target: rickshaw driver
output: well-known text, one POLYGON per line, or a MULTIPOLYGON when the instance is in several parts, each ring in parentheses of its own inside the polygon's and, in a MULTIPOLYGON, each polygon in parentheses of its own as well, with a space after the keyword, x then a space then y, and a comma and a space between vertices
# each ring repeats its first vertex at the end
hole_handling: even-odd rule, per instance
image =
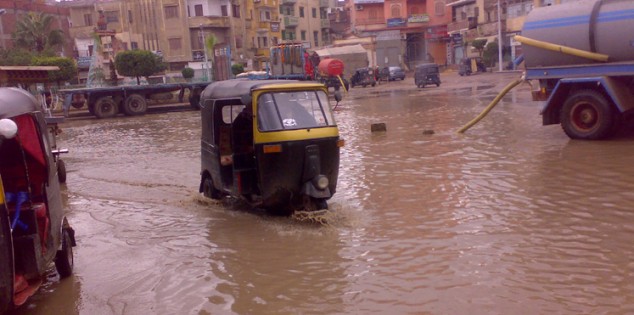
POLYGON ((254 164, 254 157, 253 122, 252 102, 248 102, 232 123, 233 137, 233 151, 234 155, 233 162, 239 164, 236 166, 240 167, 251 168, 254 164))

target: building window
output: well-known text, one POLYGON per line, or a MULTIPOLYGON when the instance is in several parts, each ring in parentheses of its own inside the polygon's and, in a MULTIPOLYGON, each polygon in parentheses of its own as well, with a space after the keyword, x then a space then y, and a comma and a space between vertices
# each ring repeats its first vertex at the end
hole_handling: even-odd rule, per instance
POLYGON ((434 6, 434 11, 436 16, 444 16, 445 12, 445 1, 443 0, 436 0, 434 6))
POLYGON ((166 19, 173 18, 178 18, 178 7, 176 6, 167 6, 165 7, 164 8, 165 13, 165 17, 166 19))
POLYGON ((306 31, 302 30, 301 33, 301 40, 304 41, 306 40, 306 31))
POLYGON ((319 45, 319 35, 318 31, 314 31, 313 34, 315 47, 318 47, 319 45))
POLYGON ((316 18, 317 16, 317 10, 316 8, 312 8, 312 13, 311 11, 312 15, 312 18, 316 18))
POLYGON ((235 40, 236 49, 239 49, 243 47, 243 40, 242 36, 237 36, 236 35, 235 40))
POLYGON ((194 5, 195 15, 196 16, 203 16, 203 8, 202 4, 196 4, 198 5, 194 5))
POLYGON ((240 18, 241 17, 240 12, 240 6, 238 5, 232 5, 232 9, 233 17, 238 18, 240 18))
POLYGON ((269 11, 260 11, 260 21, 270 21, 271 19, 271 12, 269 11))
POLYGON ((92 14, 84 14, 84 26, 92 26, 93 24, 92 18, 92 14))
POLYGON ((138 43, 133 41, 133 42, 130 43, 130 48, 133 50, 138 50, 138 43))
POLYGON ((131 25, 133 22, 133 15, 131 10, 128 10, 128 21, 131 25))
POLYGON ((126 51, 128 50, 128 43, 126 42, 121 43, 123 44, 123 50, 126 51))
POLYGON ((391 8, 391 14, 392 18, 400 18, 401 16, 401 6, 399 5, 392 5, 391 8))
POLYGON ((368 17, 370 21, 379 19, 378 18, 378 10, 376 9, 370 9, 368 13, 368 17))
POLYGON ((272 45, 278 45, 279 43, 278 38, 274 36, 271 41, 272 41, 272 45))
POLYGON ((104 13, 106 20, 107 23, 114 23, 119 22, 119 12, 117 11, 105 11, 104 13))
POLYGON ((221 16, 226 16, 224 17, 228 16, 228 9, 227 5, 221 5, 221 16))
POLYGON ((303 17, 302 18, 305 16, 304 11, 304 7, 299 7, 299 17, 303 17))
POLYGON ((169 47, 171 51, 178 51, 182 49, 181 40, 181 38, 170 38, 169 40, 168 38, 169 47))

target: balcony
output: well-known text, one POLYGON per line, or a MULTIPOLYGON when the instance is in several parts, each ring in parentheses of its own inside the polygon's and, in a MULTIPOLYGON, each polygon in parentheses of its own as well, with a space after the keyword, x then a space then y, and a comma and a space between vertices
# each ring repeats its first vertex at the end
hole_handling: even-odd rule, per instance
POLYGON ((297 3, 297 0, 281 0, 281 5, 285 5, 292 6, 297 3))
POLYGON ((320 23, 321 25, 321 29, 329 29, 330 27, 330 20, 328 19, 321 19, 320 23))
POLYGON ((299 24, 299 18, 294 16, 284 16, 284 26, 287 27, 291 27, 293 28, 298 26, 299 24))
MULTIPOLYGON (((478 25, 478 33, 483 36, 497 35, 498 31, 498 23, 496 22, 492 22, 490 23, 486 23, 478 25)), ((506 32, 506 24, 504 21, 501 23, 501 28, 503 33, 506 32)))
POLYGON ((266 7, 276 9, 277 7, 278 0, 254 0, 255 7, 266 7))
POLYGON ((217 16, 196 16, 188 18, 188 22, 189 28, 197 28, 201 26, 205 27, 222 28, 230 28, 229 17, 217 16))
POLYGON ((329 6, 329 1, 327 0, 319 0, 319 7, 322 8, 328 8, 329 6))
POLYGON ((463 30, 473 29, 477 27, 477 18, 475 17, 468 17, 470 18, 460 21, 452 22, 447 25, 448 31, 449 33, 453 32, 457 32, 463 30))

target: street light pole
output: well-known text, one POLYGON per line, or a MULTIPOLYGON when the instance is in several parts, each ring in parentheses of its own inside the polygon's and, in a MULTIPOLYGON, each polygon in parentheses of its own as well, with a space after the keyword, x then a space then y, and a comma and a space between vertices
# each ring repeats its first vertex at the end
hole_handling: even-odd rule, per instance
POLYGON ((502 39, 501 18, 501 11, 500 0, 497 1, 497 5, 498 33, 498 59, 499 69, 500 73, 503 70, 502 65, 502 47, 503 43, 502 39))

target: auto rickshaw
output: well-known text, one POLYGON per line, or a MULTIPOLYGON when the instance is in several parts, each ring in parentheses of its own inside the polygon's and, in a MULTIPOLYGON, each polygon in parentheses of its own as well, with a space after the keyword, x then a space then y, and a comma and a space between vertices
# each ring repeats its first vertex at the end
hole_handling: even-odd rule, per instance
POLYGON ((466 75, 468 76, 474 73, 481 72, 487 72, 486 67, 481 57, 471 57, 469 58, 465 58, 461 60, 459 67, 459 75, 462 76, 466 75))
POLYGON ((420 88, 424 88, 428 84, 435 84, 438 88, 441 83, 439 72, 439 68, 437 64, 433 63, 424 63, 416 66, 415 70, 414 81, 416 86, 420 88))
MULTIPOLYGON (((328 209, 327 201, 336 193, 339 164, 340 148, 345 144, 341 138, 331 110, 327 87, 322 84, 287 80, 257 80, 235 79, 215 82, 206 87, 201 96, 202 137, 201 146, 201 180, 199 190, 206 198, 219 199, 228 196, 246 201, 252 206, 264 209, 275 214, 289 215, 298 210, 309 211, 328 209)), ((341 92, 335 91, 335 98, 338 103, 341 99, 341 92)))
POLYGON ((365 87, 369 85, 373 87, 376 85, 374 70, 369 67, 364 68, 360 68, 356 69, 350 80, 350 87, 360 86, 365 87))
POLYGON ((57 172, 57 168, 49 140, 47 125, 43 114, 38 108, 36 99, 26 91, 15 88, 0 88, 0 313, 21 306, 35 293, 45 280, 49 265, 53 262, 61 279, 72 275, 73 265, 73 252, 72 247, 76 245, 74 232, 64 215, 57 172))

